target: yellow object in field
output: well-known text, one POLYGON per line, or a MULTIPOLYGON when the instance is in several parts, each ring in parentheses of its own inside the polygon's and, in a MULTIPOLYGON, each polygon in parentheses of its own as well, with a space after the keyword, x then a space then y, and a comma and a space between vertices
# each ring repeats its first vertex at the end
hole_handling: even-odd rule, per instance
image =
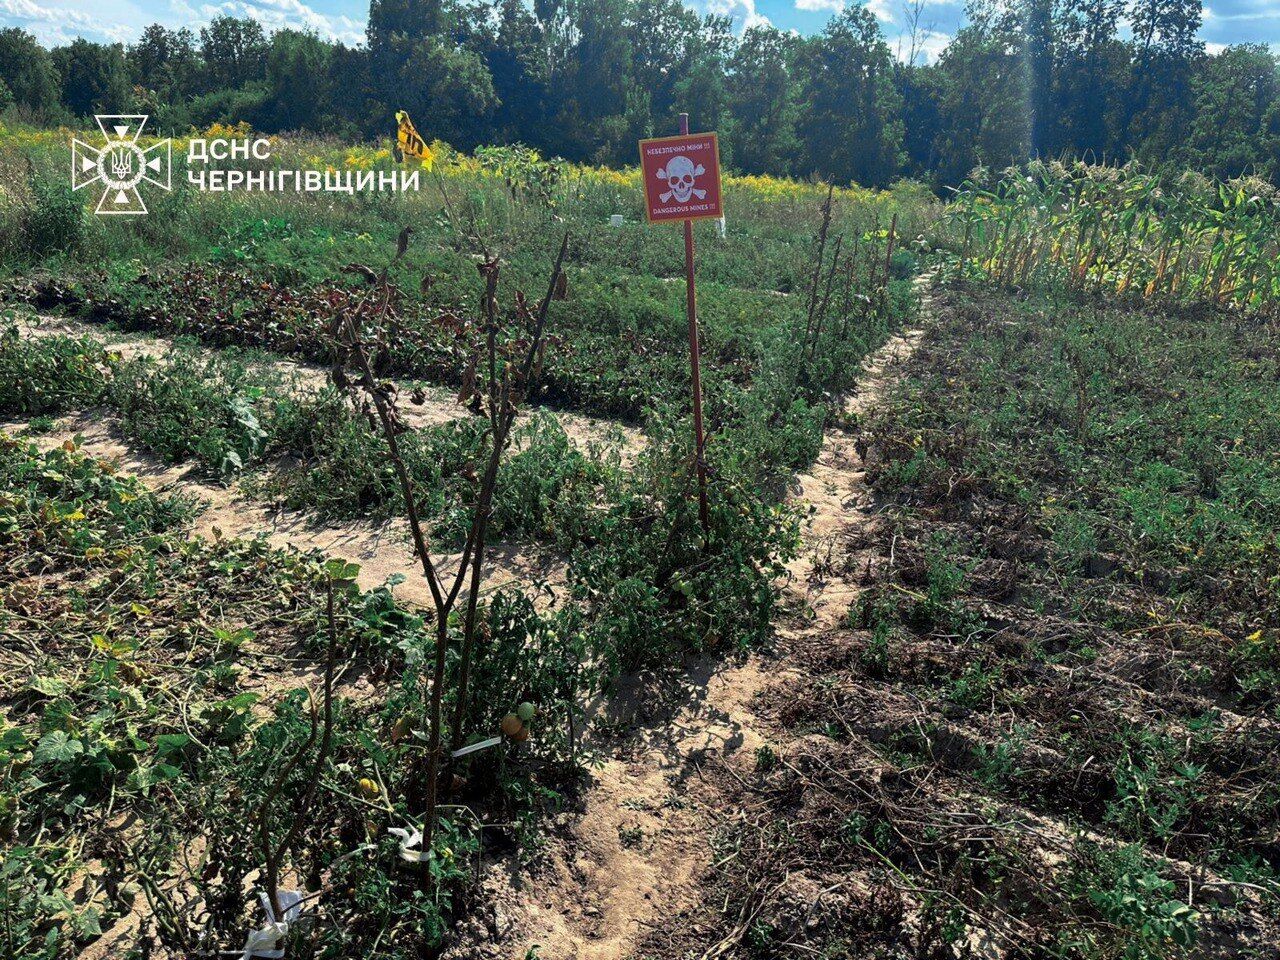
POLYGON ((398 125, 397 136, 397 141, 402 157, 406 158, 412 157, 421 160, 424 167, 430 169, 433 161, 434 155, 423 139, 415 129, 409 116, 406 111, 396 111, 396 117, 398 125))

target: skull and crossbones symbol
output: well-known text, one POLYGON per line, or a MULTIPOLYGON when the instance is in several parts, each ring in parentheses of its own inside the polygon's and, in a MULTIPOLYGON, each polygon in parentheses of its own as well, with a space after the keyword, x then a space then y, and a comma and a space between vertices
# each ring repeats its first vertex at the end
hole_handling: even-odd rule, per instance
POLYGON ((678 203, 687 203, 692 195, 700 200, 705 199, 706 191, 694 187, 695 179, 706 172, 702 164, 695 165, 692 160, 683 155, 676 155, 669 160, 665 168, 657 170, 657 177, 665 181, 671 190, 660 194, 660 201, 665 204, 674 196, 678 203))

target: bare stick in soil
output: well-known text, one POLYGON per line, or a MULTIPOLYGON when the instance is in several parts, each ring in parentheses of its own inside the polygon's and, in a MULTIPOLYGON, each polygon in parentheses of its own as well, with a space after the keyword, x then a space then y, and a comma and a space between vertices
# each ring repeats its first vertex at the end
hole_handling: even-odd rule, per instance
POLYGON ((819 293, 822 271, 825 260, 826 241, 832 217, 834 184, 830 184, 827 195, 821 207, 823 218, 819 232, 813 277, 811 281, 806 323, 805 342, 808 342, 812 329, 819 293))

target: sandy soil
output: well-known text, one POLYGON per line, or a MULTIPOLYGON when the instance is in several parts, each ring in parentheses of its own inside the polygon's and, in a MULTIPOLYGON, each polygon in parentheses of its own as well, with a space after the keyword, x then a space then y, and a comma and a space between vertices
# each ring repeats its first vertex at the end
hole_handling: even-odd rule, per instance
MULTIPOLYGON (((193 496, 202 506, 192 534, 207 537, 241 538, 262 535, 274 546, 320 551, 361 564, 360 586, 367 590, 381 585, 396 574, 407 578, 395 593, 406 603, 430 605, 430 593, 413 552, 405 521, 320 523, 297 511, 276 508, 251 498, 236 486, 225 486, 202 479, 186 466, 170 466, 122 435, 110 410, 96 408, 59 418, 53 430, 28 437, 45 451, 77 436, 86 454, 117 463, 122 471, 136 476, 153 489, 193 496)), ((175 341, 162 337, 118 333, 95 324, 54 316, 31 316, 18 321, 24 335, 35 337, 61 335, 89 337, 127 358, 167 355, 175 341)), ((563 562, 532 545, 490 544, 486 593, 512 583, 563 582, 563 562)), ((559 421, 575 444, 616 442, 620 437, 623 462, 645 443, 641 431, 609 421, 568 413, 547 411, 559 421)), ((423 428, 471 415, 447 389, 426 389, 423 404, 404 403, 402 412, 410 426, 423 428)), ((277 359, 269 363, 300 390, 320 389, 327 381, 327 370, 312 364, 277 359)), ((458 553, 443 553, 432 558, 443 573, 456 568, 458 553)), ((0 422, 0 429, 16 435, 28 425, 27 421, 0 422)))
MULTIPOLYGON (((711 840, 718 815, 716 790, 700 776, 703 768, 714 763, 730 773, 751 768, 758 748, 776 745, 752 711, 757 695, 795 671, 787 663, 754 653, 740 663, 706 663, 691 676, 682 704, 665 718, 643 724, 597 771, 582 814, 567 821, 548 853, 543 875, 524 883, 494 868, 484 886, 491 900, 489 922, 474 921, 446 956, 457 959, 484 956, 523 960, 535 946, 547 960, 626 960, 636 955, 647 936, 701 903, 700 874, 714 861, 711 840)), ((854 435, 833 425, 812 471, 797 478, 795 496, 814 507, 802 554, 791 567, 786 597, 795 611, 778 625, 781 637, 821 634, 835 627, 859 588, 850 580, 825 577, 823 558, 833 540, 865 531, 875 520, 854 435)), ((893 338, 867 362, 859 392, 845 403, 846 420, 873 406, 892 380, 892 366, 916 347, 919 330, 893 338)))
MULTIPOLYGON (((226 486, 203 479, 189 465, 170 466, 124 436, 112 411, 100 407, 58 418, 52 430, 22 436, 44 451, 76 439, 85 454, 115 463, 121 472, 137 477, 151 490, 175 493, 195 499, 201 509, 191 529, 192 536, 235 538, 264 537, 271 545, 341 557, 360 564, 359 584, 364 590, 380 586, 397 574, 406 578, 394 591, 403 603, 430 608, 431 597, 409 538, 407 523, 320 523, 299 512, 277 508, 248 496, 235 485, 226 486)), ((484 593, 515 583, 530 588, 541 583, 540 603, 553 603, 565 572, 562 558, 531 545, 495 543, 488 547, 484 593)), ((163 356, 173 345, 163 338, 120 335, 96 326, 58 318, 36 318, 24 325, 27 336, 91 336, 125 357, 163 356)), ((248 688, 260 691, 266 698, 302 683, 318 684, 321 668, 312 661, 274 658, 245 682, 248 688)), ((615 443, 620 435, 632 454, 644 441, 639 431, 587 417, 554 413, 574 442, 584 445, 593 441, 615 443)), ((405 418, 413 427, 426 427, 469 415, 448 391, 435 390, 419 405, 405 404, 405 418)), ((133 940, 145 900, 139 896, 133 912, 128 913, 78 956, 78 960, 102 960, 133 940)), ((301 390, 317 389, 326 382, 327 372, 317 366, 280 361, 273 365, 301 390)), ((458 553, 442 553, 432 557, 444 577, 451 578, 459 560, 458 553)), ((375 692, 364 677, 338 683, 344 695, 375 692)), ((29 421, 0 422, 0 431, 21 436, 29 421)))
MULTIPOLYGON (((359 585, 364 589, 376 588, 398 573, 407 580, 394 591, 402 600, 419 605, 430 605, 430 594, 410 544, 407 523, 401 521, 379 524, 361 522, 322 524, 297 511, 278 509, 248 498, 235 486, 222 486, 193 476, 190 466, 171 466, 124 439, 107 411, 93 410, 60 419, 53 430, 25 438, 45 451, 77 437, 85 454, 116 463, 121 472, 138 477, 149 489, 191 496, 202 506, 192 528, 193 535, 209 538, 250 538, 261 535, 274 546, 319 551, 360 564, 359 585)), ((555 580, 562 567, 559 561, 525 545, 493 544, 486 553, 491 560, 486 591, 514 582, 528 583, 540 579, 555 580)), ((456 566, 457 553, 443 553, 433 557, 442 571, 456 566)), ((0 423, 0 430, 16 435, 26 426, 22 421, 0 423)))
MULTIPOLYGON (((145 356, 163 357, 174 348, 175 340, 154 335, 121 333, 96 324, 53 315, 31 315, 18 317, 18 328, 24 335, 33 337, 56 336, 88 337, 98 341, 107 349, 129 359, 145 356)), ((644 445, 644 435, 639 429, 612 421, 543 407, 530 411, 550 414, 558 421, 573 442, 584 449, 591 443, 606 444, 620 439, 620 451, 624 462, 644 445)), ((408 426, 418 429, 435 426, 472 415, 466 408, 458 403, 453 391, 438 387, 424 387, 421 404, 409 401, 407 389, 401 391, 401 412, 408 426)), ((300 390, 317 390, 328 383, 328 370, 319 365, 282 359, 267 362, 285 381, 294 383, 300 390)))

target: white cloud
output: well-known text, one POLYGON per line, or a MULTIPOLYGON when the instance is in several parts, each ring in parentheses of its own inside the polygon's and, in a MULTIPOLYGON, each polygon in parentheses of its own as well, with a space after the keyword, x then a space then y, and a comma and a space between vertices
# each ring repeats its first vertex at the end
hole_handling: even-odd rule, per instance
POLYGON ((219 4, 205 4, 200 7, 199 18, 206 21, 220 15, 229 15, 254 18, 269 30, 285 28, 314 31, 322 37, 332 40, 341 40, 349 44, 361 42, 365 36, 364 24, 345 16, 328 16, 320 13, 298 0, 229 0, 219 4))
POLYGON ((707 13, 720 16, 728 16, 732 18, 740 33, 757 26, 771 26, 770 20, 756 10, 755 0, 707 0, 706 7, 707 13))
MULTIPOLYGON (((46 5, 40 0, 0 0, 0 26, 17 25, 30 32, 46 45, 62 45, 79 36, 100 41, 129 43, 137 39, 146 24, 159 21, 170 27, 187 27, 196 31, 215 16, 226 14, 256 19, 269 31, 284 28, 313 31, 324 38, 356 44, 365 40, 365 22, 342 15, 325 15, 300 0, 227 0, 195 6, 187 0, 168 0, 167 10, 143 10, 131 0, 62 0, 66 5, 46 5)), ((748 5, 754 13, 754 0, 738 0, 748 5)))
POLYGON ((1220 13, 1208 6, 1202 7, 1202 22, 1206 24, 1211 22, 1223 23, 1261 21, 1280 19, 1280 8, 1269 2, 1264 4, 1242 5, 1242 10, 1220 13))
POLYGON ((89 26, 94 23, 94 18, 81 11, 59 7, 45 7, 29 0, 0 0, 0 15, 17 20, 36 22, 64 22, 78 25, 89 26))
POLYGON ((866 8, 882 23, 890 23, 894 22, 894 15, 893 8, 889 0, 868 0, 865 4, 866 8))
POLYGON ((47 45, 67 44, 79 36, 114 42, 130 39, 136 32, 132 24, 111 19, 101 14, 95 16, 84 10, 63 6, 48 6, 29 0, 0 0, 0 26, 19 26, 47 45))
MULTIPOLYGON (((917 65, 922 64, 934 63, 952 39, 951 35, 936 31, 922 31, 916 41, 915 61, 917 65)), ((898 39, 896 46, 897 57, 901 60, 906 61, 910 55, 910 37, 903 33, 898 39)))
POLYGON ((20 19, 49 19, 52 14, 51 10, 40 7, 28 0, 0 0, 0 12, 9 17, 20 19))
MULTIPOLYGON (((809 12, 822 12, 841 13, 849 4, 848 0, 795 0, 795 6, 797 10, 809 12)), ((894 0, 864 0, 863 5, 882 23, 894 23, 894 14, 895 4, 894 0)))

